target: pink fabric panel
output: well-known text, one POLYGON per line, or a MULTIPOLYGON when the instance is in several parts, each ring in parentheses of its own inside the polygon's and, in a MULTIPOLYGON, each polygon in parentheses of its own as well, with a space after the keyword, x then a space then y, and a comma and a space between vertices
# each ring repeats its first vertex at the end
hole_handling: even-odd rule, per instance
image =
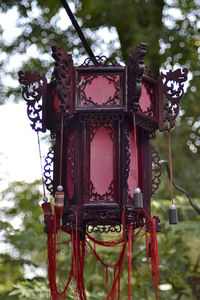
MULTIPOLYGON (((91 83, 88 82, 84 90, 85 94, 86 94, 87 98, 91 97, 91 100, 99 105, 101 105, 109 100, 109 98, 113 98, 115 94, 116 90, 116 88, 113 82, 109 80, 108 81, 109 76, 106 78, 101 75, 97 75, 99 76, 93 79, 92 78, 93 76, 87 77, 87 80, 91 77, 92 81, 91 82, 91 83)), ((115 75, 115 81, 119 81, 120 80, 120 76, 119 75, 115 75)), ((118 93, 118 97, 115 105, 120 103, 119 90, 118 93)), ((81 76, 81 81, 85 81, 85 76, 81 76)), ((81 105, 84 105, 84 102, 81 98, 81 105)))
POLYGON ((109 186, 113 179, 113 142, 109 134, 109 130, 103 127, 101 127, 97 129, 97 130, 91 143, 91 152, 90 163, 90 179, 94 185, 95 189, 98 194, 102 195, 106 193, 109 187, 109 186))

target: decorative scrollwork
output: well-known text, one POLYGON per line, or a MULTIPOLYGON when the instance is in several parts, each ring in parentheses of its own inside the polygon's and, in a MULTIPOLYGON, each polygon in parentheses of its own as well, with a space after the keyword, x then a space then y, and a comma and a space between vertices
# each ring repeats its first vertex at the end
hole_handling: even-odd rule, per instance
POLYGON ((138 112, 137 111, 139 107, 139 99, 141 94, 142 80, 143 75, 145 68, 144 61, 144 57, 146 53, 147 44, 145 43, 141 43, 129 54, 128 61, 128 65, 127 63, 128 69, 128 96, 129 106, 131 110, 132 108, 134 112, 138 112))
MULTIPOLYGON (((115 58, 108 58, 105 56, 95 56, 96 60, 97 61, 99 66, 105 66, 110 65, 117 66, 121 66, 116 60, 115 58)), ((80 66, 89 66, 94 65, 91 58, 86 58, 82 65, 80 66)))
POLYGON ((82 123, 83 122, 89 123, 93 121, 98 122, 103 122, 101 123, 108 122, 106 123, 113 121, 119 121, 123 122, 124 118, 124 115, 121 113, 107 113, 103 112, 105 113, 80 113, 79 115, 79 119, 82 123))
POLYGON ((49 191, 52 196, 53 194, 53 165, 54 153, 54 149, 51 147, 45 159, 44 172, 44 178, 45 178, 44 182, 48 191, 49 191))
POLYGON ((166 98, 166 99, 163 103, 163 127, 160 129, 163 131, 172 129, 175 125, 175 120, 179 113, 179 107, 180 101, 184 94, 184 83, 187 79, 188 70, 183 68, 183 72, 181 69, 178 69, 174 71, 170 70, 169 72, 165 74, 161 73, 160 77, 160 81, 162 88, 163 93, 166 98))
POLYGON ((68 113, 72 112, 73 92, 73 76, 74 78, 73 62, 71 54, 69 54, 62 48, 58 46, 53 46, 52 49, 52 55, 55 60, 55 65, 53 77, 57 78, 56 79, 57 85, 57 92, 60 103, 60 109, 64 112, 68 113))
POLYGON ((118 225, 88 225, 87 224, 86 229, 88 233, 97 233, 95 232, 104 233, 110 233, 108 232, 115 233, 113 232, 120 233, 122 229, 122 228, 121 224, 116 224, 118 225))
POLYGON ((90 131, 90 141, 92 142, 93 139, 95 135, 97 130, 102 127, 106 129, 107 131, 108 129, 108 133, 112 141, 114 141, 114 133, 112 124, 109 122, 94 122, 91 124, 90 131))
POLYGON ((45 121, 42 114, 43 112, 43 101, 42 97, 45 95, 47 86, 47 80, 44 74, 41 76, 35 73, 25 72, 25 73, 21 71, 18 73, 19 79, 19 81, 22 87, 22 95, 27 104, 27 114, 31 122, 31 126, 36 132, 40 131, 45 132, 46 130, 45 125, 45 121))
POLYGON ((161 169, 160 158, 158 152, 153 148, 155 147, 151 146, 152 152, 152 194, 154 195, 158 189, 160 185, 161 181, 161 169))
POLYGON ((108 188, 107 192, 102 195, 100 195, 100 194, 96 192, 95 188, 92 182, 90 181, 89 199, 90 202, 109 202, 113 201, 114 197, 113 192, 113 180, 110 184, 108 188))

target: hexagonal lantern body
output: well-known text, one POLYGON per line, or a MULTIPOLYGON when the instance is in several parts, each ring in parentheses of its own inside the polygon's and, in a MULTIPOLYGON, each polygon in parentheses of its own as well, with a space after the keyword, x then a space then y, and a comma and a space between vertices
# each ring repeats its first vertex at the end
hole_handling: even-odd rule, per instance
POLYGON ((91 65, 90 59, 86 60, 82 66, 74 67, 71 55, 58 46, 52 48, 55 66, 51 81, 48 85, 45 77, 27 72, 19 72, 19 80, 22 85, 22 94, 27 103, 27 111, 33 130, 43 132, 48 128, 55 139, 55 147, 46 158, 45 173, 45 183, 53 196, 58 185, 62 184, 65 196, 63 214, 63 226, 67 227, 78 222, 78 228, 84 233, 86 229, 101 226, 101 230, 107 230, 106 226, 115 231, 117 226, 121 224, 122 211, 126 211, 126 222, 133 222, 133 228, 139 227, 145 223, 145 218, 150 215, 150 197, 159 188, 161 168, 158 154, 150 144, 150 139, 155 136, 155 130, 169 130, 174 127, 176 117, 179 111, 179 103, 183 93, 183 84, 187 78, 187 70, 169 71, 166 75, 161 74, 158 81, 153 79, 145 67, 143 59, 146 52, 146 44, 140 43, 129 56, 127 66, 121 66, 113 59, 107 59, 103 57, 97 57, 98 65, 91 65), (134 199, 133 195, 136 188, 140 188, 143 195, 143 208, 138 215, 138 208, 134 207, 134 199), (50 168, 53 161, 53 170, 50 168), (53 171, 53 178, 50 177, 53 171))
POLYGON ((135 188, 140 187, 143 194, 144 208, 150 215, 150 199, 152 192, 152 148, 149 142, 150 138, 159 126, 159 101, 158 82, 147 76, 143 76, 141 56, 134 59, 134 66, 131 61, 127 67, 118 65, 115 61, 110 65, 108 60, 96 66, 90 65, 90 61, 79 67, 73 67, 71 56, 59 49, 54 47, 54 58, 57 60, 53 78, 47 89, 47 95, 45 99, 45 109, 47 117, 47 126, 56 136, 54 160, 54 175, 53 182, 55 194, 56 186, 62 183, 65 194, 65 203, 63 213, 63 226, 67 226, 71 223, 75 223, 75 211, 78 215, 78 227, 84 231, 87 226, 109 225, 114 228, 121 223, 121 216, 124 209, 128 211, 127 217, 137 226, 137 211, 133 204, 133 195, 135 188), (61 114, 63 118, 63 135, 61 139, 61 114), (63 55, 57 55, 60 50, 63 55))
MULTIPOLYGON (((156 299, 158 294, 159 271, 158 266, 158 251, 156 231, 160 230, 158 217, 151 217, 151 207, 150 202, 151 196, 158 189, 160 182, 161 169, 159 155, 150 144, 150 139, 154 137, 157 129, 170 131, 174 126, 176 118, 179 112, 179 103, 183 94, 183 84, 187 78, 187 70, 170 71, 166 74, 161 74, 158 81, 154 80, 145 69, 143 58, 146 52, 146 44, 140 43, 129 56, 127 66, 120 66, 115 60, 97 56, 94 61, 98 64, 92 66, 89 58, 79 67, 74 67, 72 57, 61 48, 56 46, 52 48, 55 61, 55 67, 49 85, 44 75, 39 75, 28 72, 19 72, 19 80, 22 86, 22 94, 27 104, 27 111, 33 130, 45 132, 48 128, 54 141, 54 146, 50 151, 45 160, 43 183, 54 197, 54 213, 45 196, 42 206, 47 236, 49 280, 52 297, 56 299, 64 296, 70 281, 74 277, 77 296, 86 299, 84 284, 84 271, 85 235, 96 244, 106 245, 106 242, 96 240, 88 233, 95 232, 122 232, 121 238, 116 241, 109 242, 110 246, 123 243, 120 258, 114 268, 114 279, 111 289, 108 293, 108 298, 114 296, 116 285, 120 286, 120 272, 128 240, 128 273, 129 299, 131 299, 131 264, 132 240, 135 236, 135 229, 145 227, 145 233, 151 233, 146 241, 147 255, 151 254, 152 280, 156 290, 156 299), (56 257, 60 250, 60 235, 58 229, 65 231, 71 235, 71 269, 67 284, 61 294, 58 290, 56 279, 56 257)), ((175 206, 173 206, 174 217, 170 224, 177 223, 175 206)), ((94 255, 99 259, 94 246, 94 255)))

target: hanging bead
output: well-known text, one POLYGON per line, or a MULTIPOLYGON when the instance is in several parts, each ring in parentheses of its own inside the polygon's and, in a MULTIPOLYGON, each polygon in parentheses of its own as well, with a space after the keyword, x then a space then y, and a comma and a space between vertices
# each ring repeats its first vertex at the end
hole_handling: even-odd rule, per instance
POLYGON ((136 188, 133 195, 133 204, 135 209, 138 209, 143 208, 143 199, 142 194, 140 188, 136 188))
POLYGON ((177 207, 173 204, 170 205, 169 214, 169 224, 177 224, 178 222, 177 208, 175 208, 177 207))
POLYGON ((45 196, 44 196, 43 200, 44 204, 46 202, 48 202, 48 198, 45 196))
POLYGON ((65 195, 63 191, 63 188, 60 184, 57 188, 57 190, 55 194, 54 203, 55 213, 59 228, 60 226, 61 228, 62 222, 62 215, 64 204, 64 197, 65 195))
POLYGON ((64 205, 64 196, 63 187, 60 185, 58 185, 57 190, 55 194, 54 204, 55 208, 62 209, 63 209, 64 205))

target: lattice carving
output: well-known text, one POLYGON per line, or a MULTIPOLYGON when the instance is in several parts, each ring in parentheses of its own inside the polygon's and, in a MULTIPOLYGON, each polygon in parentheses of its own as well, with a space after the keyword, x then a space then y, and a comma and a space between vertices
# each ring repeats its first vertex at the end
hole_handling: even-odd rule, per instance
POLYGON ((116 224, 118 225, 87 225, 86 228, 87 232, 90 233, 97 233, 95 232, 104 233, 109 233, 109 232, 113 233, 115 232, 120 233, 122 229, 122 228, 121 224, 116 224))
POLYGON ((107 113, 103 112, 105 113, 85 113, 79 114, 79 119, 81 122, 85 122, 88 123, 93 122, 91 121, 106 123, 104 122, 118 121, 123 122, 124 120, 124 115, 121 113, 107 113))
POLYGON ((57 92, 60 103, 60 108, 63 112, 70 113, 72 112, 73 108, 73 90, 74 92, 73 83, 74 73, 73 66, 73 62, 71 54, 68 54, 65 50, 58 46, 54 46, 53 48, 52 46, 52 55, 55 60, 55 65, 54 72, 53 76, 56 78, 57 86, 57 92))
POLYGON ((44 178, 45 178, 44 182, 48 191, 49 191, 52 196, 53 194, 53 167, 54 153, 54 149, 51 147, 45 159, 44 172, 44 178))
POLYGON ((143 75, 145 68, 144 61, 144 57, 146 53, 147 44, 143 43, 141 43, 129 54, 128 61, 128 65, 127 63, 128 69, 128 95, 129 107, 135 112, 138 110, 139 106, 139 99, 141 94, 142 80, 143 75))
MULTIPOLYGON (((108 58, 105 56, 95 56, 96 60, 97 61, 99 66, 105 66, 109 65, 116 66, 120 66, 120 65, 116 60, 115 58, 108 58)), ((91 58, 89 58, 85 59, 85 60, 81 66, 89 66, 94 65, 91 58)))
POLYGON ((18 73, 19 79, 19 81, 22 87, 22 95, 27 104, 27 114, 31 122, 31 126, 36 132, 40 131, 45 132, 46 130, 45 126, 45 122, 43 114, 43 110, 44 106, 42 97, 45 95, 47 86, 47 80, 44 74, 41 76, 35 73, 25 72, 25 73, 21 71, 18 73))
POLYGON ((152 152, 152 194, 154 195, 158 189, 160 185, 161 181, 161 169, 160 158, 158 152, 153 148, 155 147, 151 146, 152 152))
POLYGON ((171 70, 165 74, 161 73, 160 78, 160 82, 162 87, 162 91, 165 97, 166 97, 163 103, 163 126, 160 130, 168 130, 172 129, 175 125, 175 121, 179 113, 179 107, 180 101, 184 94, 184 83, 187 79, 188 70, 183 68, 183 72, 181 69, 176 69, 178 70, 172 71, 171 70))

